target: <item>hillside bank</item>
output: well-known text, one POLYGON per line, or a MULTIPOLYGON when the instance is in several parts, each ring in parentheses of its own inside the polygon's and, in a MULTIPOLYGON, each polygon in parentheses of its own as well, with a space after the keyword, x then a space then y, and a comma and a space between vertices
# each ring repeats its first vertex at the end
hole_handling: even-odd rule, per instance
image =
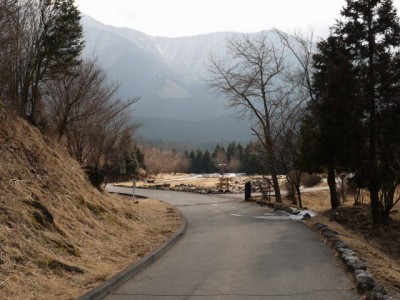
POLYGON ((107 279, 130 264, 135 262, 157 247, 177 230, 180 225, 179 216, 175 210, 166 204, 153 200, 144 200, 135 204, 131 199, 107 195, 93 188, 88 182, 79 164, 69 156, 67 152, 50 138, 41 135, 39 131, 17 117, 0 110, 0 294, 2 299, 68 299, 75 298, 107 279))

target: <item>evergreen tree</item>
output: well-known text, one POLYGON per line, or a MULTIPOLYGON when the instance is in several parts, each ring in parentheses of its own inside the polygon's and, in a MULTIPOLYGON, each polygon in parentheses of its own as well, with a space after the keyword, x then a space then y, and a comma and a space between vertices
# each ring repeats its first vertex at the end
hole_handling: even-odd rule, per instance
POLYGON ((203 169, 204 173, 211 173, 215 172, 215 169, 212 162, 211 156, 208 150, 206 150, 203 155, 201 164, 203 169))
POLYGON ((335 170, 340 169, 344 171, 348 171, 357 159, 361 136, 360 123, 360 114, 356 80, 350 55, 340 38, 336 36, 331 36, 318 44, 318 53, 313 56, 314 73, 313 80, 313 88, 314 96, 308 107, 308 113, 303 121, 302 130, 302 152, 306 170, 310 172, 319 171, 321 166, 328 170, 328 183, 330 188, 331 204, 333 209, 340 205, 336 189, 336 175, 335 170))
POLYGON ((125 166, 126 174, 133 176, 135 176, 138 168, 138 163, 134 153, 131 153, 131 155, 126 155, 124 160, 125 162, 125 166))
POLYGON ((368 188, 370 194, 373 219, 375 223, 382 222, 390 210, 393 203, 394 192, 398 184, 398 174, 390 172, 390 166, 393 162, 393 156, 390 152, 394 145, 398 145, 399 135, 398 130, 389 126, 400 123, 400 114, 395 115, 399 105, 399 69, 394 67, 399 60, 398 48, 400 44, 400 31, 399 18, 391 0, 347 0, 346 4, 341 13, 343 19, 334 27, 335 33, 343 39, 345 47, 350 51, 352 62, 356 69, 356 80, 360 87, 359 92, 362 102, 363 123, 365 132, 364 150, 361 154, 364 163, 358 166, 358 175, 368 188), (387 188, 389 182, 393 182, 394 186, 387 188))
POLYGON ((245 148, 243 154, 243 158, 242 163, 244 172, 251 175, 256 174, 265 174, 265 167, 260 164, 261 159, 260 161, 261 146, 256 142, 250 142, 245 148))
POLYGON ((189 169, 190 173, 195 173, 195 154, 193 150, 192 150, 189 155, 190 163, 190 167, 189 169))
POLYGON ((137 161, 138 167, 139 168, 146 169, 145 160, 145 156, 144 154, 139 147, 136 147, 135 152, 135 156, 137 161))
POLYGON ((50 23, 48 28, 45 32, 43 39, 43 51, 49 64, 49 70, 54 73, 64 72, 69 68, 80 63, 80 55, 84 45, 82 40, 83 36, 83 28, 80 23, 81 17, 80 13, 73 0, 55 0, 51 1, 44 1, 42 5, 42 10, 49 9, 45 6, 49 5, 54 19, 50 23))
POLYGON ((195 173, 199 174, 204 172, 204 169, 202 165, 203 154, 201 150, 198 149, 196 153, 196 154, 193 165, 194 173, 195 173))
POLYGON ((226 153, 225 148, 222 146, 218 144, 217 144, 214 149, 213 153, 212 154, 212 159, 214 159, 221 153, 227 154, 226 153))
POLYGON ((237 143, 233 142, 228 145, 227 150, 226 152, 228 161, 229 161, 234 158, 236 158, 236 144, 237 143))
POLYGON ((6 41, 13 54, 9 57, 6 79, 1 82, 2 98, 9 100, 18 112, 32 123, 37 125, 41 111, 41 98, 44 93, 43 82, 54 77, 58 74, 69 72, 72 67, 80 63, 80 55, 83 49, 83 29, 80 23, 81 16, 73 0, 41 0, 37 1, 19 1, 15 13, 8 23, 9 28, 2 28, 14 33, 13 38, 6 41))

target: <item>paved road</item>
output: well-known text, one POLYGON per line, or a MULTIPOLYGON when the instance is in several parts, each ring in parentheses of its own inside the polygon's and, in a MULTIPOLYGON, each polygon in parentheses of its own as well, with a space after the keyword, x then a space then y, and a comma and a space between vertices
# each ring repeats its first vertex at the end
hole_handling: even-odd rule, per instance
POLYGON ((117 300, 138 299, 316 299, 359 299, 351 280, 339 266, 330 249, 322 243, 318 236, 303 224, 289 219, 286 215, 271 211, 267 208, 244 202, 229 196, 207 196, 187 193, 141 190, 137 190, 137 194, 162 200, 177 206, 188 219, 188 229, 184 237, 159 260, 113 293, 107 299, 117 300))

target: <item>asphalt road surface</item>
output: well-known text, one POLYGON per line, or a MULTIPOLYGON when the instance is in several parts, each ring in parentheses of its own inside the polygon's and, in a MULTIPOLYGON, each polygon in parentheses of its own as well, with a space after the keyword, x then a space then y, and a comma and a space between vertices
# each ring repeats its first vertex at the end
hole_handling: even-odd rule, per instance
POLYGON ((112 293, 107 299, 117 300, 138 299, 305 299, 358 299, 359 297, 350 278, 340 266, 331 249, 323 243, 317 235, 300 222, 291 220, 284 214, 272 211, 268 208, 245 202, 229 195, 219 196, 212 195, 208 196, 188 193, 141 190, 137 189, 137 194, 165 201, 177 207, 187 218, 188 228, 183 238, 155 263, 112 293))

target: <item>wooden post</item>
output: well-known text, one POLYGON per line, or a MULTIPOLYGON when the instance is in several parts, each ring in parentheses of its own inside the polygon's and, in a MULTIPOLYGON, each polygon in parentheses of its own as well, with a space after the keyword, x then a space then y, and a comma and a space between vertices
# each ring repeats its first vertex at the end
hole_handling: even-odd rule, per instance
POLYGON ((251 181, 249 181, 245 183, 245 201, 248 201, 251 197, 251 181))
POLYGON ((134 201, 135 199, 135 193, 136 181, 135 176, 133 176, 132 181, 132 195, 134 201))

